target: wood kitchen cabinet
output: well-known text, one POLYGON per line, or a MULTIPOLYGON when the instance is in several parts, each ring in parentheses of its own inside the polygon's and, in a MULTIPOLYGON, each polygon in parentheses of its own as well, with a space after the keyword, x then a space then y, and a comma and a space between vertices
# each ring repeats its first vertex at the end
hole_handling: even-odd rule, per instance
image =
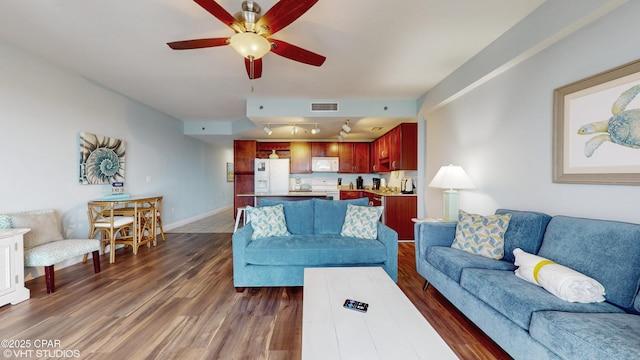
POLYGON ((234 140, 234 174, 249 174, 253 175, 254 171, 254 159, 256 158, 256 154, 257 142, 254 140, 234 140))
POLYGON ((253 205, 253 197, 238 197, 237 194, 250 193, 254 193, 254 160, 256 156, 257 143, 253 140, 234 140, 234 217, 236 216, 238 208, 248 205, 253 205))
POLYGON ((372 170, 377 173, 386 172, 397 170, 417 170, 417 123, 402 123, 396 127, 375 140, 372 145, 372 170))
POLYGON ((358 199, 360 198, 367 197, 362 190, 341 190, 340 193, 340 200, 358 199))
POLYGON ((417 170, 417 123, 402 123, 388 133, 389 168, 390 171, 399 170, 417 170))
POLYGON ((417 196, 384 196, 384 220, 385 224, 397 232, 399 240, 414 240, 414 225, 412 218, 417 218, 417 196))
POLYGON ((338 143, 334 142, 311 142, 311 157, 335 157, 339 156, 339 147, 338 143))
POLYGON ((370 144, 362 142, 344 143, 345 142, 339 144, 338 148, 339 150, 339 173, 370 173, 370 144))
POLYGON ((312 172, 311 161, 311 143, 307 142, 290 142, 290 152, 291 158, 290 169, 292 174, 307 174, 312 172))

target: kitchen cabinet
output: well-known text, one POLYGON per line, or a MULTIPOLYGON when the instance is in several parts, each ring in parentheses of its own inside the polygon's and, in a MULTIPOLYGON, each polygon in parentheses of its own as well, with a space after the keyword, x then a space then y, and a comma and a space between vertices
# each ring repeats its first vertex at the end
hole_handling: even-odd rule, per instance
POLYGON ((402 123, 388 133, 389 135, 388 141, 389 147, 389 171, 402 170, 417 170, 417 123, 402 123))
POLYGON ((258 142, 256 147, 256 151, 255 158, 259 158, 266 159, 275 151, 279 158, 290 158, 290 142, 258 142))
POLYGON ((290 168, 292 174, 307 174, 312 172, 311 161, 311 143, 307 142, 290 142, 290 149, 291 161, 290 168))
POLYGON ((417 196, 384 196, 384 213, 383 218, 385 224, 397 232, 399 240, 413 240, 415 235, 414 232, 414 225, 412 218, 417 218, 417 196))
POLYGON ((254 171, 254 160, 256 157, 256 150, 257 144, 255 140, 234 140, 234 174, 249 174, 253 175, 254 171))
POLYGON ((417 123, 402 123, 396 127, 375 140, 372 146, 372 171, 378 173, 399 170, 417 170, 417 123))
POLYGON ((340 200, 358 199, 361 198, 366 197, 363 191, 361 190, 341 190, 340 193, 340 200))
POLYGON ((339 150, 339 173, 370 173, 370 144, 362 142, 354 143, 343 143, 345 142, 339 144, 338 148, 339 150))
POLYGON ((234 217, 236 216, 238 208, 248 205, 253 205, 253 198, 248 198, 238 197, 237 194, 248 193, 254 193, 254 160, 256 156, 257 144, 255 140, 235 140, 234 145, 234 217))
POLYGON ((339 147, 338 143, 334 142, 311 142, 311 157, 335 157, 339 156, 339 147))

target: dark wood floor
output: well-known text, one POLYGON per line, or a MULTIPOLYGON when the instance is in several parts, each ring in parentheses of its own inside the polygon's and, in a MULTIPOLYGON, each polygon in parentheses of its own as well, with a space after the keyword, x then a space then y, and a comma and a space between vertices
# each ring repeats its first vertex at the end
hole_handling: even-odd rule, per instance
MULTIPOLYGON (((83 359, 300 359, 301 350, 302 288, 294 287, 250 289, 241 294, 234 291, 232 280, 231 234, 167 234, 167 240, 150 249, 143 247, 137 256, 132 255, 130 249, 117 250, 117 263, 111 265, 103 255, 102 273, 94 274, 92 264, 77 264, 56 272, 56 293, 47 295, 43 277, 26 283, 31 290, 31 299, 16 305, 0 307, 0 339, 31 340, 32 358, 43 357, 37 350, 66 351, 83 359), (34 345, 35 339, 60 340, 60 347, 36 349, 34 345)), ((401 243, 399 247, 399 286, 461 359, 511 359, 506 354, 454 308, 432 287, 422 292, 423 279, 416 273, 413 243, 401 243)), ((48 353, 53 358, 62 358, 54 353, 48 353)))

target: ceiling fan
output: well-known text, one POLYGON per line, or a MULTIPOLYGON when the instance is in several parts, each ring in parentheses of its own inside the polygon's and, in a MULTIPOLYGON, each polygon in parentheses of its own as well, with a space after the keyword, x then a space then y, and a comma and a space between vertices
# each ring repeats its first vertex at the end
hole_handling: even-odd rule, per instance
POLYGON ((199 5, 237 33, 227 38, 209 38, 178 41, 166 43, 169 47, 175 50, 183 50, 213 47, 229 45, 244 57, 246 70, 250 79, 260 78, 262 74, 262 57, 270 51, 276 54, 295 61, 315 66, 321 66, 326 58, 320 55, 280 40, 269 37, 290 24, 312 7, 319 0, 280 0, 261 17, 261 7, 254 1, 243 1, 242 6, 242 11, 233 16, 214 0, 193 0, 199 5))

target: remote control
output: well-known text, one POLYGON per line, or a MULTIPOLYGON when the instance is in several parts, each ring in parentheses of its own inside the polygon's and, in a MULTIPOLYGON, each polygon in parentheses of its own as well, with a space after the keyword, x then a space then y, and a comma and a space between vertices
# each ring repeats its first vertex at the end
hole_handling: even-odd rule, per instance
POLYGON ((354 310, 362 312, 367 312, 369 304, 350 299, 346 299, 343 305, 345 308, 354 310))

